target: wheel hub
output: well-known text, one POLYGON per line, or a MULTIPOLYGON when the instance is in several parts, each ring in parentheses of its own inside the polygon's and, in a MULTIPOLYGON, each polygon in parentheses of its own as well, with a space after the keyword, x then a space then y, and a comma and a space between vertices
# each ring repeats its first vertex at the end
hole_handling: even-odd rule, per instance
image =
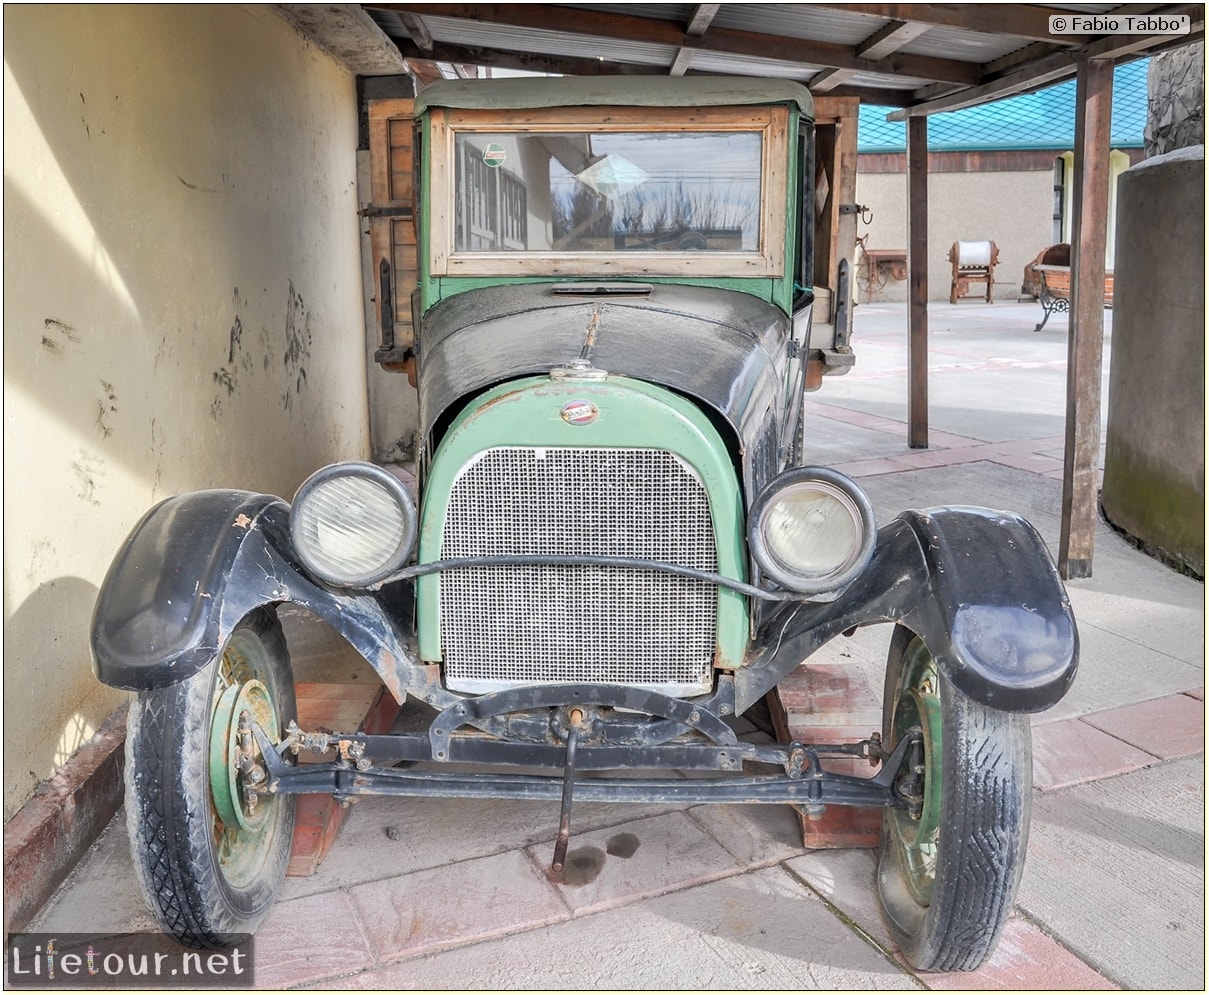
POLYGON ((216 813, 226 827, 254 830, 263 825, 269 815, 270 806, 257 804, 259 796, 257 786, 265 779, 265 772, 252 730, 252 723, 258 724, 274 742, 279 738, 275 710, 268 690, 262 682, 254 679, 227 688, 217 700, 212 720, 209 757, 210 785, 216 813))

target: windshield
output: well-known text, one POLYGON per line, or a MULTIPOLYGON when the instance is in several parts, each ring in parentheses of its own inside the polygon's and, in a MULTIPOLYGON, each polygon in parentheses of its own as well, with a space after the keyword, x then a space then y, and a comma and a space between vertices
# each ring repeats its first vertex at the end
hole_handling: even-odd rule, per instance
POLYGON ((675 108, 675 117, 652 108, 545 108, 520 112, 433 110, 429 271, 433 275, 504 276, 528 275, 779 276, 784 274, 787 220, 788 114, 785 108, 675 108))
POLYGON ((758 251, 762 142, 760 133, 690 132, 561 133, 547 134, 465 134, 456 136, 455 252, 483 252, 551 250, 558 252, 682 251, 758 251))

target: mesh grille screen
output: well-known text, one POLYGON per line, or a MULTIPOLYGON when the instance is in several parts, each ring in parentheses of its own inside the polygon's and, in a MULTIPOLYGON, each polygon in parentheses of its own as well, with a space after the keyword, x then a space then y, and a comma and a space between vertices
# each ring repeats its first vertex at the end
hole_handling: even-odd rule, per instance
MULTIPOLYGON (((708 680, 714 656, 717 591, 712 584, 652 571, 547 566, 456 570, 442 574, 440 605, 443 652, 447 684, 454 689, 460 679, 506 683, 586 682, 701 685, 708 680)), ((694 471, 668 451, 630 449, 508 448, 490 449, 464 468, 454 484, 442 543, 441 558, 500 554, 561 555, 587 554, 640 557, 715 571, 718 563, 706 490, 694 471)))

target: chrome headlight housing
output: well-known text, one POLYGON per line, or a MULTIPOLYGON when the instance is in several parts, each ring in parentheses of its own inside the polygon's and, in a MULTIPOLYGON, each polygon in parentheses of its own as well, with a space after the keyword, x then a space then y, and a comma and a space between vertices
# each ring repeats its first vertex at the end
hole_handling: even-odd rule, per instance
POLYGON ((870 500, 850 478, 826 467, 798 467, 784 472, 768 484, 754 502, 748 519, 749 543, 754 560, 766 576, 786 588, 823 601, 835 596, 865 568, 872 556, 877 528, 870 500))
POLYGON ((385 468, 361 461, 333 464, 316 471, 298 488, 290 512, 291 541, 302 565, 316 578, 334 586, 355 588, 374 586, 402 568, 411 554, 417 531, 415 506, 402 481, 385 468))

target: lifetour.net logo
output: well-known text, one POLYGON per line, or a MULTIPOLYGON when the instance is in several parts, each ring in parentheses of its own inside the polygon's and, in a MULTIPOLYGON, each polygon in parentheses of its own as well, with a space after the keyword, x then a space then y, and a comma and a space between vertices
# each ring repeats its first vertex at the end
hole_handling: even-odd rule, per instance
POLYGON ((168 936, 156 933, 82 934, 20 933, 7 938, 4 977, 6 990, 67 989, 71 990, 192 989, 206 988, 237 989, 254 987, 251 935, 241 934, 226 938, 228 945, 222 950, 194 950, 185 948, 168 936))

